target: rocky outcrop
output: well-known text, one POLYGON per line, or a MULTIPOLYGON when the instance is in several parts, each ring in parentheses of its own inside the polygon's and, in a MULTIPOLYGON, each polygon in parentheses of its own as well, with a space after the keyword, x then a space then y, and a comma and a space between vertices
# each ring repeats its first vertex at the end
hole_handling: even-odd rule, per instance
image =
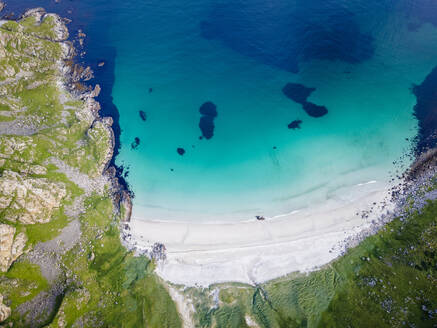
POLYGON ((37 24, 41 24, 46 23, 50 24, 52 28, 51 27, 52 34, 49 38, 49 40, 58 42, 67 40, 69 36, 69 33, 67 28, 62 20, 58 15, 54 14, 47 14, 43 8, 34 8, 36 9, 31 9, 25 12, 22 18, 34 17, 37 24))
POLYGON ((73 67, 71 74, 71 80, 74 82, 84 81, 88 81, 92 79, 94 77, 93 72, 89 66, 85 68, 79 64, 75 64, 73 67))
POLYGON ((425 152, 420 155, 411 166, 406 177, 408 181, 416 179, 421 176, 422 176, 427 172, 431 171, 437 167, 437 148, 432 148, 425 152))
POLYGON ((120 203, 122 208, 124 208, 124 211, 122 219, 121 217, 122 222, 129 222, 131 218, 132 210, 132 202, 131 197, 129 192, 125 190, 123 190, 121 194, 121 201, 120 203))
POLYGON ((4 9, 5 5, 1 0, 0 3, 0 12, 4 9))
POLYGON ((15 236, 16 229, 13 227, 6 224, 0 224, 0 271, 5 272, 9 269, 10 265, 22 254, 26 244, 27 238, 24 232, 20 232, 15 236))
POLYGON ((0 293, 0 323, 4 321, 9 317, 11 313, 11 309, 4 304, 3 303, 3 297, 0 293))
POLYGON ((3 209, 4 217, 7 221, 16 222, 18 221, 24 224, 46 223, 50 221, 54 209, 59 207, 63 198, 66 196, 66 189, 64 184, 59 182, 57 183, 51 182, 45 178, 38 178, 30 177, 11 171, 5 170, 0 178, 0 189, 2 192, 0 196, 0 210, 3 209))

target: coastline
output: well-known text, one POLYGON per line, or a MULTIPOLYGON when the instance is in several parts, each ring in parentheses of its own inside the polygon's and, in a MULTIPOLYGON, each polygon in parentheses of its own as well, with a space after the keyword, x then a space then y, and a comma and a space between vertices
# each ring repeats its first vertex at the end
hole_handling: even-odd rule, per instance
POLYGON ((298 271, 303 272, 312 271, 328 263, 344 253, 348 240, 355 238, 362 232, 371 229, 379 219, 386 217, 394 209, 395 204, 389 201, 391 191, 400 181, 389 184, 372 180, 349 188, 325 202, 312 207, 303 209, 262 221, 255 220, 235 222, 208 222, 202 223, 146 220, 133 216, 123 232, 124 245, 135 250, 137 254, 147 254, 153 257, 150 251, 156 243, 165 245, 166 254, 158 260, 156 272, 161 278, 172 283, 188 286, 208 286, 212 284, 232 281, 254 285, 298 271))
MULTIPOLYGON (((207 286, 214 283, 234 281, 255 284, 267 281, 297 271, 308 272, 316 269, 343 254, 345 247, 345 240, 352 238, 372 226, 372 221, 378 220, 383 212, 394 208, 393 203, 379 211, 375 211, 366 218, 356 215, 357 211, 370 211, 373 207, 372 203, 383 204, 389 195, 391 186, 372 180, 356 185, 356 187, 372 186, 377 188, 371 192, 357 195, 357 199, 342 204, 338 203, 326 204, 279 215, 265 221, 252 220, 234 223, 224 222, 207 222, 203 223, 144 220, 131 215, 132 207, 131 198, 119 168, 113 166, 119 144, 110 123, 104 122, 110 132, 112 141, 111 148, 113 152, 105 160, 104 174, 112 179, 114 194, 114 203, 124 206, 124 222, 130 221, 128 225, 124 224, 123 239, 128 249, 136 249, 138 254, 148 253, 155 243, 163 243, 166 249, 166 259, 158 261, 156 272, 162 279, 175 283, 190 286, 200 285, 207 286)), ((95 122, 105 121, 97 115, 100 105, 94 99, 100 95, 94 90, 85 91, 80 97, 89 97, 89 107, 95 116, 95 122)), ((70 78, 76 74, 73 67, 70 78)))
MULTIPOLYGON (((19 214, 5 211, 0 226, 8 228, 8 240, 13 241, 6 250, 12 255, 0 280, 0 325, 49 326, 203 327, 230 326, 268 327, 283 324, 283 318, 277 313, 286 313, 289 324, 309 327, 328 326, 330 310, 340 309, 346 313, 347 325, 352 317, 362 318, 362 312, 378 323, 388 322, 393 326, 405 319, 402 314, 394 318, 382 302, 379 311, 374 295, 404 300, 393 310, 413 305, 420 311, 420 320, 414 318, 408 320, 428 323, 435 319, 434 302, 424 309, 423 298, 435 299, 431 273, 423 274, 434 241, 436 204, 420 226, 401 225, 398 229, 392 223, 412 221, 415 225, 422 220, 407 214, 423 208, 428 200, 437 199, 435 172, 437 160, 437 148, 422 154, 401 176, 387 184, 380 177, 347 187, 338 179, 339 188, 329 190, 323 203, 308 201, 319 205, 260 220, 198 223, 190 222, 139 221, 135 214, 130 225, 141 223, 135 234, 143 231, 150 236, 137 250, 137 255, 145 254, 155 261, 135 255, 120 244, 120 229, 129 235, 129 224, 120 221, 129 219, 132 210, 129 192, 121 186, 110 160, 115 157, 113 120, 103 115, 98 102, 99 86, 90 87, 81 82, 82 73, 88 70, 71 61, 75 54, 73 44, 65 40, 68 32, 59 17, 36 9, 29 14, 35 15, 37 28, 47 18, 54 22, 47 39, 11 29, 14 38, 29 41, 23 50, 38 50, 38 56, 54 45, 60 49, 50 66, 55 71, 42 76, 58 91, 53 97, 62 106, 49 112, 49 117, 35 117, 36 124, 27 124, 16 116, 17 126, 27 133, 24 137, 7 128, 16 125, 5 122, 6 129, 1 140, 9 146, 2 149, 0 161, 2 184, 6 196, 10 187, 28 190, 31 202, 25 202, 21 192, 13 196, 17 204, 23 204, 19 214), (89 149, 85 141, 97 151, 91 162, 84 161, 78 152, 89 149), (366 288, 362 294, 352 293, 355 285, 366 288), (369 244, 368 240, 387 233, 385 238, 369 244), (231 282, 204 288, 190 288, 186 286, 204 287, 217 282, 231 282), (36 214, 31 222, 22 210, 36 214), (158 243, 161 237, 174 242, 164 245, 158 243), (40 159, 42 145, 49 155, 40 159), (358 247, 344 255, 344 251, 359 243, 358 247), (60 199, 50 201, 55 193, 62 195, 60 199), (351 311, 354 301, 362 305, 351 311), (382 320, 381 311, 392 320, 382 320), (48 139, 53 142, 47 146, 41 142, 48 139), (80 130, 79 136, 73 134, 74 127, 80 130), (52 208, 59 209, 61 214, 50 212, 52 208), (367 287, 376 287, 370 295, 367 287), (57 125, 46 126, 52 119, 57 125), (72 119, 68 122, 63 120, 64 115, 72 119), (345 299, 344 290, 352 295, 345 299), (356 213, 358 206, 365 212, 356 213), (379 270, 368 270, 371 265, 379 270), (362 243, 363 239, 378 232, 362 243), (403 247, 403 257, 398 256, 403 247)), ((37 88, 40 77, 23 85, 37 88)), ((34 64, 45 60, 33 55, 30 62, 34 64)), ((28 76, 21 71, 14 75, 19 80, 28 76)), ((7 53, 18 50, 15 45, 7 49, 7 53)), ((3 30, 1 43, 8 38, 3 30)), ((332 317, 343 318, 336 313, 332 317)))

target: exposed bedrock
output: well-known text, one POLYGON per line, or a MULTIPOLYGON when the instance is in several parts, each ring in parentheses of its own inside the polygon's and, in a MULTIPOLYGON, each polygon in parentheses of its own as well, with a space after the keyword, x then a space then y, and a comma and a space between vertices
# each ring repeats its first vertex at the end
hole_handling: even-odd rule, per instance
POLYGON ((5 170, 0 178, 0 190, 2 190, 0 197, 0 209, 3 209, 4 218, 11 222, 20 222, 24 224, 46 223, 50 221, 54 209, 59 207, 63 198, 66 196, 66 189, 64 184, 60 182, 56 183, 50 181, 45 178, 38 178, 28 177, 15 172, 5 170))
POLYGON ((16 233, 16 228, 12 226, 5 224, 0 224, 0 272, 7 272, 12 263, 22 254, 26 244, 27 238, 24 232, 16 233))

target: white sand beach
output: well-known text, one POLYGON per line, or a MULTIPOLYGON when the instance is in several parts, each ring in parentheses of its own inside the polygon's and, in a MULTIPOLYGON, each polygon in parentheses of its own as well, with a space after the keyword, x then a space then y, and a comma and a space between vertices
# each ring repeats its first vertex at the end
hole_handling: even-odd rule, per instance
POLYGON ((282 276, 295 271, 305 272, 313 270, 329 262, 339 256, 345 249, 345 239, 358 234, 372 225, 371 221, 376 219, 384 212, 391 210, 392 205, 387 204, 387 199, 389 186, 385 183, 372 180, 349 187, 337 190, 324 203, 274 218, 268 218, 263 221, 256 220, 232 223, 226 222, 205 223, 154 221, 146 220, 133 216, 130 223, 130 246, 136 248, 139 253, 150 248, 156 242, 163 243, 166 248, 167 260, 159 262, 156 272, 165 280, 178 284, 189 286, 206 286, 215 283, 232 281, 253 284, 262 282, 282 276), (367 217, 362 218, 361 211, 371 211, 367 217))

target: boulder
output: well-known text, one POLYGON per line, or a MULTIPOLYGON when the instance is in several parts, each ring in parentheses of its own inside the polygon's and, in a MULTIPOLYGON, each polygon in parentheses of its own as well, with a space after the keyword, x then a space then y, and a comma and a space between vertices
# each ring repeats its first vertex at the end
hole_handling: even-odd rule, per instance
POLYGON ((0 323, 4 321, 9 317, 11 313, 11 309, 4 304, 3 303, 3 297, 0 293, 0 323))
POLYGON ((22 254, 25 247, 27 241, 27 237, 24 232, 20 232, 15 236, 16 229, 13 227, 6 224, 0 224, 0 271, 5 272, 9 269, 10 265, 22 254))

